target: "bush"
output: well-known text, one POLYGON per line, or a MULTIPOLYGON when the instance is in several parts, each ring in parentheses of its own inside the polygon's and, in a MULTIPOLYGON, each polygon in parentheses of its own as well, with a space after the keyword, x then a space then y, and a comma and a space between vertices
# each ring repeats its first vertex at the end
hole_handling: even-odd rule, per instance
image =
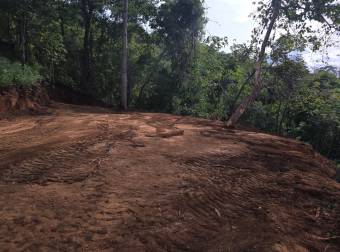
POLYGON ((34 85, 41 79, 41 75, 39 73, 39 67, 38 65, 34 66, 29 66, 27 65, 23 66, 18 62, 12 62, 6 58, 2 57, 0 57, 0 86, 8 86, 12 85, 21 86, 30 86, 34 85))

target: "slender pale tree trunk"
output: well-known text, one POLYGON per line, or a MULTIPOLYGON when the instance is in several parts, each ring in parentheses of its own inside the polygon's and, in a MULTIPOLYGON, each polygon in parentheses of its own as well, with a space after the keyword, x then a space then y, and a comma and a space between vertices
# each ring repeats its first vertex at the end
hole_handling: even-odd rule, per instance
POLYGON ((230 106, 229 109, 230 114, 232 114, 241 95, 246 85, 253 77, 255 73, 255 70, 253 70, 251 74, 247 77, 246 82, 245 80, 238 92, 230 106))
POLYGON ((123 22, 123 42, 122 63, 122 73, 121 94, 121 105, 124 110, 127 110, 128 106, 127 101, 128 81, 127 75, 128 73, 127 69, 128 57, 128 30, 127 32, 128 24, 128 0, 122 0, 124 1, 123 22))
POLYGON ((269 41, 272 30, 277 19, 281 8, 281 0, 272 0, 273 13, 269 24, 263 41, 261 47, 257 60, 255 64, 255 72, 254 85, 250 95, 245 98, 233 113, 229 119, 226 124, 227 127, 234 127, 235 125, 243 114, 250 104, 252 104, 261 91, 262 85, 261 78, 262 64, 264 60, 265 56, 265 51, 269 41))

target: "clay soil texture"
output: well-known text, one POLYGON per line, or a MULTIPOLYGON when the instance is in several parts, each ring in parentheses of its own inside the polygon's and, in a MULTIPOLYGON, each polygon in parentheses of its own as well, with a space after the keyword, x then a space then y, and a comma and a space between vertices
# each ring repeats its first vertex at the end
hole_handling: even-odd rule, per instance
POLYGON ((0 120, 0 251, 259 251, 340 251, 340 185, 335 180, 335 169, 332 163, 314 151, 310 146, 297 141, 256 132, 224 129, 222 123, 194 118, 152 113, 114 113, 107 109, 54 103, 48 114, 19 116, 0 120))

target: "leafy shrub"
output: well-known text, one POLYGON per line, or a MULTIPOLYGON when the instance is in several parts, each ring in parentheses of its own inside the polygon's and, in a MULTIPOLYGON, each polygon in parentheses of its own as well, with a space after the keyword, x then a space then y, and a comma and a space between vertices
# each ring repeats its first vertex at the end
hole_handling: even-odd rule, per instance
POLYGON ((41 78, 40 74, 39 73, 39 66, 37 65, 33 66, 29 66, 27 65, 23 66, 18 62, 12 62, 6 58, 2 57, 0 57, 0 86, 7 86, 11 85, 24 86, 31 86, 36 84, 41 78))

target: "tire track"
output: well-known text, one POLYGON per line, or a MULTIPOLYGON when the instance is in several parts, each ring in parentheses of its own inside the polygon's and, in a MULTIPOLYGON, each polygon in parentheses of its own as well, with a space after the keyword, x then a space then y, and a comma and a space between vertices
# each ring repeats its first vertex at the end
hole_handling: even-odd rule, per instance
POLYGON ((77 140, 76 142, 66 143, 50 146, 46 146, 46 150, 37 155, 24 157, 23 159, 13 163, 10 163, 1 168, 0 173, 0 183, 17 183, 30 184, 34 183, 39 184, 43 184, 52 182, 63 183, 73 183, 80 182, 86 179, 94 172, 95 168, 89 169, 88 164, 92 163, 101 157, 104 157, 113 146, 115 141, 125 139, 130 140, 134 133, 131 130, 119 132, 114 134, 110 133, 107 125, 100 125, 101 132, 87 136, 77 140), (101 144, 97 146, 99 142, 101 144))

